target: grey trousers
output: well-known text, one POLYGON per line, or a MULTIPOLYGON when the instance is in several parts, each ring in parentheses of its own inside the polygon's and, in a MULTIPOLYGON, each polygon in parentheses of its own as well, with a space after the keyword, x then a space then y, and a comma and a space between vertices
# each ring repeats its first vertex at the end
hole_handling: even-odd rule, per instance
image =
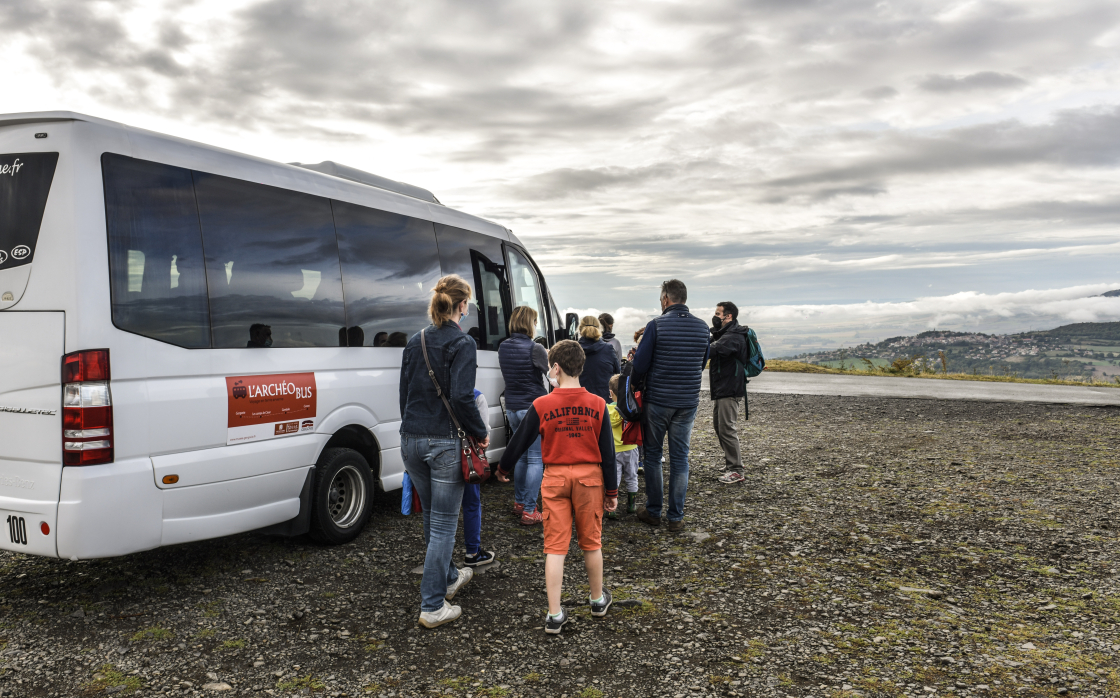
POLYGON ((714 400, 713 419, 713 426, 725 455, 725 470, 732 471, 741 470, 742 465, 739 439, 737 431, 737 423, 741 398, 727 397, 714 400))

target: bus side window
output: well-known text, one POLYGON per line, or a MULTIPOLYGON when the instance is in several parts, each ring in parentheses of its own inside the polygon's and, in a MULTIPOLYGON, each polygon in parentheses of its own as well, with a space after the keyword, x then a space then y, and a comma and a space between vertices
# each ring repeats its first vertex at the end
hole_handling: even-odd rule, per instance
POLYGON ((481 234, 441 224, 435 224, 442 274, 457 274, 470 283, 473 290, 473 308, 461 324, 462 330, 474 337, 480 350, 497 350, 498 344, 508 338, 509 293, 503 256, 501 240, 481 234))
POLYGON ((359 341, 369 346, 396 346, 402 334, 406 339, 428 325, 427 312, 431 291, 440 276, 440 264, 432 222, 332 200, 344 283, 349 346, 360 346, 359 341))
POLYGON ((544 303, 536 273, 532 266, 521 251, 511 246, 507 246, 509 265, 510 288, 512 299, 512 303, 515 308, 523 305, 528 306, 537 312, 538 320, 534 339, 546 337, 547 321, 544 303))
POLYGON ((339 329, 346 326, 337 244, 329 199, 216 175, 194 172, 194 177, 205 250, 211 312, 213 344, 215 348, 247 347, 252 340, 249 329, 257 323, 271 328, 272 347, 338 347, 339 329))
POLYGON ((191 172, 184 169, 107 153, 102 156, 110 266, 110 282, 113 324, 123 330, 186 348, 210 347, 210 321, 203 264, 203 252, 191 172))

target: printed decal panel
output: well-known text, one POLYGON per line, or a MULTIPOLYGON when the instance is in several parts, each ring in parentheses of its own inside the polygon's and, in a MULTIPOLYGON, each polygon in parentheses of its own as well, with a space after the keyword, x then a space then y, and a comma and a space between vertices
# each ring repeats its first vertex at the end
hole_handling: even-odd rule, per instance
POLYGON ((227 445, 276 438, 314 431, 317 413, 317 391, 314 372, 304 373, 226 377, 228 413, 227 432, 227 445))

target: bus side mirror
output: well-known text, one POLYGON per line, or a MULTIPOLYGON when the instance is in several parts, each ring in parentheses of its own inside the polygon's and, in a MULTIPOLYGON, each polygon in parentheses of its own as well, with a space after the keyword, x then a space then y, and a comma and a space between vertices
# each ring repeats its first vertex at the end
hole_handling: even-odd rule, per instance
POLYGON ((567 313, 565 319, 567 330, 567 338, 572 339, 576 339, 578 336, 579 322, 579 316, 575 313, 567 313))

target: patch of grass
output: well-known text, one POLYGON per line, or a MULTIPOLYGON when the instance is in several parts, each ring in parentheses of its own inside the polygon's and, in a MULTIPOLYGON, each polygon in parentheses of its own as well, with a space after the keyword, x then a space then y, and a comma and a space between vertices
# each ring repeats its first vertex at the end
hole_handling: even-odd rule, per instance
POLYGON ((386 644, 384 641, 378 640, 372 640, 364 646, 365 651, 370 652, 375 652, 385 648, 386 644))
POLYGON ((219 649, 222 651, 237 650, 245 648, 247 644, 246 640, 242 639, 238 639, 234 640, 227 640, 222 643, 219 649))
POLYGON ((578 694, 579 698, 603 698, 604 694, 601 690, 591 687, 585 688, 578 694))
POLYGON ((317 692, 325 689, 325 684, 319 679, 309 674, 308 676, 294 678, 287 681, 282 681, 277 683, 276 688, 280 690, 289 691, 296 691, 306 689, 312 692, 317 692))
POLYGON ((440 680, 439 684, 457 691, 464 690, 468 687, 473 680, 470 676, 460 676, 455 678, 449 678, 440 680))
POLYGON ((329 599, 334 598, 338 596, 338 594, 334 592, 326 592, 322 594, 323 597, 329 599))
POLYGON ((216 630, 209 628, 205 628, 207 629, 200 630, 195 636, 196 639, 206 639, 212 637, 216 634, 216 630))
POLYGON ((203 605, 203 616, 207 618, 216 618, 221 616, 221 602, 216 601, 204 604, 203 605))
POLYGON ((540 674, 536 672, 532 672, 523 677, 523 681, 527 683, 540 683, 542 678, 540 674))
POLYGON ((166 640, 172 638, 175 634, 170 630, 158 626, 154 626, 139 631, 131 637, 131 642, 139 642, 147 640, 154 641, 166 640))
MULTIPOLYGON (((475 696, 485 696, 491 698, 503 698, 509 695, 509 693, 507 689, 499 687, 493 687, 481 689, 475 693, 475 696)), ((602 697, 602 692, 597 695, 602 697)))
POLYGON ((104 664, 95 675, 93 680, 85 686, 86 690, 92 692, 102 692, 111 688, 122 687, 119 692, 125 694, 133 693, 143 687, 143 683, 138 676, 129 676, 122 673, 109 664, 104 664))

